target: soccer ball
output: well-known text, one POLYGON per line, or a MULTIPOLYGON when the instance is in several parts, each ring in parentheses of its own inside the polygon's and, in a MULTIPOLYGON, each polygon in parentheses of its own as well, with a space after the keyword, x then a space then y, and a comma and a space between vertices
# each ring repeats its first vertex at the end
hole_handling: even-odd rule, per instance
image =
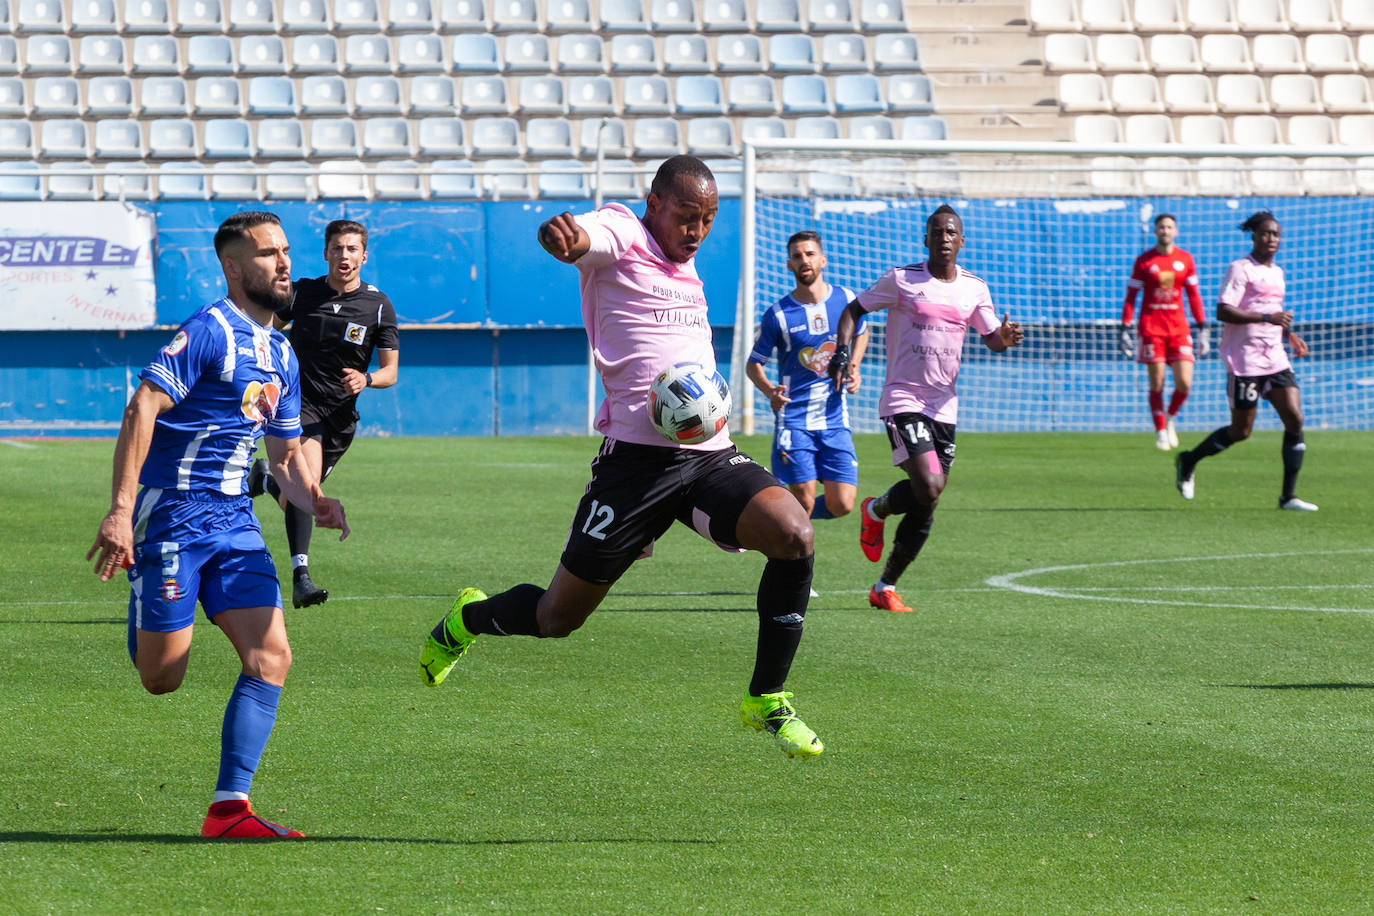
POLYGON ((724 429, 728 421, 732 404, 728 387, 721 374, 698 363, 678 363, 661 372, 650 386, 647 402, 650 419, 654 426, 666 439, 677 444, 695 444, 707 441, 724 429))

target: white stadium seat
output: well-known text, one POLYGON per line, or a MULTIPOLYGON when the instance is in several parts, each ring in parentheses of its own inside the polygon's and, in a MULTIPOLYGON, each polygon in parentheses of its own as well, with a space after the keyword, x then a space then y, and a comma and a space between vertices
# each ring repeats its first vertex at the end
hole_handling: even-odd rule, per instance
POLYGON ((376 0, 335 0, 333 7, 333 23, 336 30, 342 32, 355 31, 359 32, 378 33, 382 28, 381 14, 376 0))
POLYGON ((1282 114, 1291 114, 1323 111, 1323 107, 1320 89, 1316 78, 1308 74, 1278 74, 1270 79, 1270 103, 1273 111, 1282 114))
POLYGON ((492 30, 499 32, 533 32, 539 30, 539 3, 535 0, 492 0, 491 6, 492 22, 492 30))
POLYGON ((404 74, 437 73, 445 71, 442 39, 438 35, 409 33, 398 36, 396 59, 397 71, 404 74))
POLYGON ((448 76, 429 75, 413 77, 409 82, 409 110, 412 114, 423 113, 451 113, 456 110, 456 91, 454 79, 448 76))
MULTIPOLYGON (((1073 142, 1088 146, 1099 146, 1105 144, 1119 143, 1123 141, 1123 127, 1120 120, 1116 116, 1105 114, 1076 115, 1073 122, 1073 142)), ((1132 116, 1136 117, 1151 117, 1149 116, 1132 116)))
POLYGON ((314 200, 317 194, 315 186, 315 167, 306 163, 284 162, 272 162, 267 165, 264 175, 264 193, 268 200, 314 200))
POLYGON ((650 0, 650 30, 656 34, 678 31, 696 31, 699 27, 694 0, 650 0))
POLYGON ((1104 73, 1125 72, 1145 72, 1151 69, 1142 39, 1138 35, 1110 33, 1097 36, 1096 42, 1096 56, 1098 69, 1104 73))
POLYGON ((273 32, 277 31, 276 4, 270 0, 230 0, 228 21, 232 24, 233 31, 239 34, 253 32, 273 32))
POLYGON ((794 135, 797 140, 839 140, 842 136, 842 131, 838 120, 831 116, 810 116, 797 119, 794 126, 794 135))
POLYGON ((414 155, 414 150, 409 123, 406 119, 397 117, 368 118, 364 123, 362 138, 363 155, 371 157, 384 157, 403 158, 414 155))
POLYGON ((1249 41, 1243 36, 1238 34, 1210 34, 1202 37, 1199 43, 1200 58, 1204 71, 1211 73, 1246 73, 1253 72, 1255 68, 1251 58, 1249 41))
POLYGON ((183 34, 198 32, 222 32, 225 26, 223 12, 219 0, 177 0, 176 30, 183 34))
POLYGON ((943 118, 931 115, 904 116, 901 120, 900 139, 907 141, 944 140, 948 138, 948 131, 946 123, 943 118))
POLYGON ((712 33, 749 31, 752 27, 748 0, 703 0, 701 17, 704 30, 712 33))
POLYGON ((1337 114, 1360 114, 1374 111, 1374 100, 1371 96, 1370 80, 1362 74, 1336 74, 1321 77, 1321 88, 1322 103, 1326 111, 1337 114))
POLYGON ((596 118, 582 121, 578 133, 578 145, 582 156, 595 158, 599 150, 603 158, 627 158, 630 154, 628 132, 625 121, 618 118, 596 118))
POLYGON ((711 65, 708 40, 702 35, 670 35, 663 39, 663 60, 665 71, 676 74, 699 72, 704 73, 710 71, 711 65))
POLYGON ((1058 78, 1058 98, 1061 109, 1066 112, 1102 112, 1111 110, 1107 81, 1098 73, 1083 74, 1066 74, 1058 78))
POLYGON ((240 71, 246 74, 285 74, 287 70, 287 58, 285 44, 278 35, 247 35, 239 40, 238 58, 240 71))
POLYGON ((1113 108, 1120 113, 1151 113, 1164 111, 1165 107, 1159 80, 1152 74, 1119 74, 1111 78, 1111 95, 1113 108))
POLYGON ((570 112, 583 115, 609 115, 620 113, 615 103, 614 86, 609 77, 600 75, 570 77, 567 84, 567 101, 570 112))
POLYGON ((1077 32, 1082 30, 1083 24, 1079 16, 1075 0, 1029 0, 1029 18, 1031 30, 1037 33, 1077 32))
POLYGON ((800 6, 797 0, 754 0, 755 28, 761 32, 799 32, 803 30, 803 25, 800 6))
POLYGON ((563 73, 576 72, 585 72, 600 73, 605 72, 607 65, 605 44, 598 35, 569 34, 558 37, 556 45, 556 57, 558 70, 563 73))
POLYGON ((185 159, 194 159, 198 154, 195 126, 191 120, 185 118, 156 119, 148 123, 148 156, 154 158, 185 159))
POLYGON ((847 135, 850 139, 865 141, 883 141, 897 139, 897 130, 893 120, 885 116, 864 116, 849 119, 847 135))
POLYGON ((1298 115, 1289 119, 1287 125, 1287 142, 1291 145, 1301 147, 1330 145, 1337 142, 1336 123, 1334 119, 1325 115, 1298 115))
POLYGON ((166 0, 129 0, 124 6, 124 26, 127 33, 146 33, 150 34, 167 33, 172 30, 171 14, 166 0))
POLYGON ((1178 120, 1178 138, 1180 143, 1189 146, 1220 145, 1229 142, 1228 120, 1220 115, 1187 115, 1178 120))
POLYGON ((1348 31, 1359 33, 1374 32, 1374 0, 1342 0, 1341 9, 1341 15, 1348 31))
POLYGON ((1265 113, 1270 110, 1264 81, 1258 74, 1224 74, 1217 77, 1215 92, 1217 102, 1220 111, 1227 114, 1265 113))
POLYGON ((1374 114, 1357 114, 1355 115, 1344 115, 1339 118, 1337 128, 1338 142, 1344 145, 1349 145, 1374 148, 1374 114))
POLYGON ((904 4, 899 0, 859 0, 859 30, 866 34, 884 31, 907 32, 907 25, 904 14, 904 4))
POLYGON ((716 69, 721 72, 733 72, 742 71, 755 72, 763 70, 763 46, 758 36, 744 34, 719 36, 716 41, 716 69))
POLYGON ((22 79, 15 77, 0 78, 0 115, 7 116, 25 116, 29 113, 26 98, 25 84, 22 79))
POLYGON ((1134 17, 1136 28, 1142 32, 1181 32, 1187 30, 1187 25, 1182 0, 1135 0, 1134 17))
POLYGON ((1151 37, 1149 44, 1149 58, 1154 70, 1158 73, 1199 73, 1203 71, 1199 42, 1193 35, 1161 34, 1151 37))
POLYGON ((508 114, 511 109, 505 80, 500 77, 475 77, 469 76, 461 79, 459 91, 460 106, 465 114, 508 114))
POLYGON ((293 118, 277 117, 261 121, 257 127, 257 155, 264 158, 283 159, 296 159, 305 157, 306 151, 303 126, 300 121, 293 118))
POLYGON ((873 66, 877 71, 917 71, 922 69, 918 39, 914 34, 902 33, 881 33, 874 38, 873 66))
POLYGON ((520 78, 517 85, 517 109, 523 114, 562 115, 567 113, 568 109, 562 81, 552 76, 526 76, 520 78))
POLYGON ((807 9, 807 20, 812 31, 855 31, 858 25, 851 0, 808 0, 807 9))
POLYGON ((359 156, 359 139, 355 122, 349 118, 323 118, 314 120, 310 123, 309 140, 309 148, 311 156, 355 157, 359 156))
POLYGON ((90 152, 90 139, 86 123, 77 119, 50 119, 42 122, 39 137, 39 155, 46 158, 86 158, 90 152))
POLYGON ((1307 70, 1306 60, 1303 55, 1301 43, 1297 36, 1290 34, 1266 34, 1256 36, 1253 41, 1253 58, 1257 72, 1270 74, 1279 73, 1301 73, 1307 70))
POLYGON ((134 92, 132 79, 124 76, 100 76, 89 79, 86 83, 87 95, 85 109, 87 114, 103 117, 126 117, 134 115, 134 92))
POLYGON ((1200 114, 1217 112, 1218 107, 1214 98, 1211 80, 1203 74, 1171 74, 1164 78, 1162 87, 1166 110, 1174 114, 1200 114))
POLYGON ((1316 73, 1358 72, 1360 68, 1356 55, 1354 43, 1348 35, 1337 33, 1319 33, 1307 36, 1303 43, 1303 53, 1309 72, 1316 73))
POLYGON ((610 68, 612 72, 623 73, 633 72, 654 73, 661 71, 656 41, 651 37, 646 35, 635 35, 621 34, 610 37, 610 68))
POLYGON ((532 33, 509 34, 505 39, 504 50, 505 67, 507 71, 514 71, 548 73, 552 62, 550 46, 546 36, 532 33))
POLYGON ((119 11, 114 0, 71 0, 71 31, 76 34, 89 33, 114 34, 120 31, 119 11))
POLYGON ((525 125, 525 155, 531 157, 554 157, 567 158, 575 155, 572 121, 561 117, 531 118, 525 125))
POLYGON ((1168 144, 1175 141, 1172 118, 1167 115, 1132 115, 1125 118, 1123 128, 1123 141, 1133 146, 1148 146, 1168 144))
POLYGON ((1188 0, 1187 15, 1190 30, 1193 34, 1214 33, 1235 33, 1238 29, 1237 17, 1233 0, 1188 0))
POLYGON ((404 113, 404 95, 400 79, 385 75, 358 76, 354 81, 354 110, 361 114, 400 115, 404 113))
POLYGON ((1135 27, 1128 5, 1128 0, 1080 0, 1080 14, 1085 30, 1097 32, 1133 32, 1135 27))
POLYGON ((94 156, 103 159, 132 158, 142 158, 144 154, 141 131, 138 122, 131 119, 101 119, 96 122, 94 138, 94 156))
POLYGON ((1236 8, 1238 28, 1244 32, 1278 32, 1285 33, 1290 30, 1289 22, 1284 12, 1283 0, 1236 0, 1236 8))
POLYGON ((730 118, 721 117, 691 118, 687 123, 686 142, 688 152, 699 157, 719 156, 730 157, 738 155, 739 146, 735 138, 734 122, 730 118))
POLYGON ((182 72, 180 44, 170 36, 140 35, 134 38, 132 53, 133 72, 137 75, 166 74, 174 74, 182 72))
POLYGON ((1271 115, 1242 115, 1231 119, 1232 138, 1234 143, 1244 146, 1267 145, 1276 145, 1282 142, 1279 120, 1271 115))
POLYGON ((392 0, 387 5, 387 15, 385 27, 388 31, 399 33, 406 32, 432 32, 435 28, 434 8, 430 0, 392 0))
POLYGON ((417 129, 418 151, 422 156, 465 157, 468 153, 463 122, 457 117, 429 117, 419 120, 417 129))
POLYGON ((546 6, 546 27, 551 32, 582 32, 591 31, 595 28, 588 0, 549 0, 546 6))
POLYGON ((1344 28, 1337 5, 1336 0, 1290 0, 1288 11, 1288 17, 1291 28, 1299 32, 1317 32, 1322 31, 1339 32, 1344 28))
POLYGON ((307 115, 350 114, 347 89, 347 84, 342 77, 335 75, 309 75, 300 81, 300 97, 301 113, 307 115))
POLYGON ((125 59, 125 46, 123 41, 117 37, 102 35, 90 35, 80 39, 77 56, 77 72, 83 75, 107 73, 127 73, 127 63, 125 59))

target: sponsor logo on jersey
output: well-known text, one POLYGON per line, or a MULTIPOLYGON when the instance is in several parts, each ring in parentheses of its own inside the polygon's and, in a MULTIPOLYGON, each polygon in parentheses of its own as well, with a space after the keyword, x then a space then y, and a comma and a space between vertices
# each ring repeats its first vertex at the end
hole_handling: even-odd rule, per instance
POLYGON ((805 324, 797 326, 788 328, 788 333, 797 333, 802 332, 808 330, 805 324))
POLYGON ((254 349, 245 347, 238 347, 237 350, 238 354, 247 357, 256 357, 256 352, 254 349))
POLYGON ((249 383, 243 394, 241 408, 242 414, 259 426, 271 420, 281 397, 281 388, 276 381, 260 382, 255 380, 249 383))
POLYGON ((798 360, 801 365, 820 376, 825 375, 835 349, 835 341, 828 341, 817 347, 807 347, 798 352, 798 360))
POLYGON ((336 314, 340 311, 341 303, 331 303, 334 314, 336 314))
POLYGON ((163 352, 170 356, 174 356, 181 352, 186 346, 188 342, 187 334, 183 331, 179 331, 172 340, 163 348, 163 352))
POLYGON ((746 455, 740 454, 731 458, 729 462, 732 465, 736 465, 746 463, 752 463, 752 458, 746 455))
POLYGON ((365 326, 350 322, 347 325, 344 336, 347 341, 359 345, 363 344, 366 334, 366 330, 365 326))
POLYGON ((1185 267, 1183 262, 1177 260, 1173 262, 1174 271, 1178 272, 1182 272, 1185 267))
POLYGON ((268 371, 274 368, 272 364, 269 346, 269 339, 265 335, 261 336, 255 335, 254 348, 258 367, 268 371))

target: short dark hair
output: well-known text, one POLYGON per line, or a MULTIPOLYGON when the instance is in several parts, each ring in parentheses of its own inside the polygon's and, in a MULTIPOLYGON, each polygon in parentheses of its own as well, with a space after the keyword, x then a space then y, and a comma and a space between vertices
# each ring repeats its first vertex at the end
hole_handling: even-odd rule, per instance
POLYGON ((928 217, 926 221, 926 230, 929 231, 936 217, 943 214, 950 214, 955 216, 959 220, 962 227, 962 219, 954 208, 947 204, 942 204, 933 211, 928 217))
POLYGON ((706 164, 699 158, 689 155, 678 155, 669 158, 661 164, 652 181, 650 191, 661 197, 670 194, 680 177, 687 177, 715 183, 714 175, 706 164))
POLYGON ((1154 219, 1152 224, 1157 227, 1162 220, 1167 219, 1174 221, 1177 225, 1177 218, 1171 213, 1164 212, 1159 214, 1154 219))
POLYGON ((223 256, 227 248, 235 243, 246 239, 252 229, 264 224, 272 224, 280 226, 280 219, 273 213, 266 211, 244 211, 230 216, 221 223, 214 237, 214 246, 217 257, 223 256))
POLYGON ((1248 217, 1239 227, 1241 231, 1252 234, 1259 229, 1260 225, 1268 221, 1273 221, 1277 225, 1279 222, 1276 216, 1271 212, 1267 210, 1263 210, 1255 213, 1248 217))
POLYGON ((325 247, 327 248, 335 236, 345 234, 356 234, 361 235, 364 251, 367 247, 368 231, 361 223, 346 219, 338 219, 330 222, 325 228, 325 247))
POLYGON ((805 241, 814 241, 819 248, 823 248, 823 241, 821 235, 817 232, 813 230, 803 230, 795 233, 787 240, 786 249, 790 255, 791 249, 794 244, 805 241))

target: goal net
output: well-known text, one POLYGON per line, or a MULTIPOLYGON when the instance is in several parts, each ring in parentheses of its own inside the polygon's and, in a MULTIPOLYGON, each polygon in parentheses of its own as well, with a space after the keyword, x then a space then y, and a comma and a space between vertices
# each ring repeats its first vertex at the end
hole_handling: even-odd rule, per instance
MULTIPOLYGON (((958 263, 988 281, 996 307, 1025 328, 1024 346, 996 355, 970 330, 959 380, 961 431, 1152 431, 1145 370, 1117 349, 1122 304, 1134 257, 1154 244, 1153 219, 1162 212, 1176 215, 1179 245, 1195 256, 1212 350, 1196 362, 1192 393, 1178 418, 1179 429, 1203 431, 1229 422, 1215 305, 1226 267, 1249 252, 1252 240, 1237 227, 1250 213, 1270 209, 1282 223, 1283 241, 1276 262, 1286 270, 1286 304, 1312 355, 1295 363, 1308 428, 1374 429, 1374 269, 1374 159, 1357 159, 1362 150, 1241 150, 1229 147, 1132 149, 1129 159, 1112 147, 1084 151, 1077 145, 882 141, 858 146, 846 141, 765 141, 745 146, 740 309, 732 372, 743 431, 771 432, 774 418, 767 402, 746 379, 743 369, 762 312, 794 287, 786 265, 786 239, 803 228, 820 232, 828 259, 826 280, 861 292, 890 268, 924 260, 924 219, 941 203, 951 204, 962 217, 966 239, 958 263)), ((870 315, 871 338, 860 391, 849 399, 854 431, 880 431, 877 406, 885 370, 885 311, 870 315)), ((1258 412, 1257 429, 1280 428, 1272 409, 1258 412)))

